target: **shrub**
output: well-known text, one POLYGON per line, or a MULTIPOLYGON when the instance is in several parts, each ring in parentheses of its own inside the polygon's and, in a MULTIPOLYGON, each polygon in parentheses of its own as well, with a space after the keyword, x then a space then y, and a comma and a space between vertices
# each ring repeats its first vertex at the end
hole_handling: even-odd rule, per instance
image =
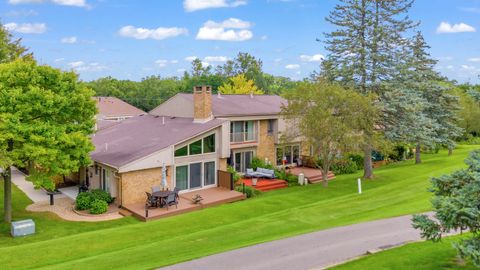
POLYGON ((113 199, 109 193, 103 190, 99 189, 95 189, 90 191, 93 200, 97 199, 100 200, 101 200, 109 204, 113 202, 113 199))
POLYGON ((356 164, 357 170, 359 170, 363 169, 363 165, 364 159, 362 155, 356 154, 350 154, 349 153, 348 158, 356 164))
POLYGON ((101 214, 107 212, 108 208, 108 203, 102 200, 98 199, 94 199, 91 204, 90 213, 91 214, 101 214))
POLYGON ((92 197, 90 193, 86 192, 82 192, 81 194, 80 192, 76 198, 76 209, 79 210, 85 210, 90 209, 92 201, 92 197))
POLYGON ((330 168, 336 175, 349 174, 355 173, 358 169, 357 164, 353 161, 349 159, 344 159, 336 162, 330 168))
POLYGON ((279 169, 275 170, 275 178, 277 179, 284 180, 288 182, 289 186, 298 185, 298 176, 294 175, 290 173, 286 172, 286 170, 277 170, 279 169))
POLYGON ((262 192, 254 188, 253 187, 240 185, 241 186, 236 186, 235 189, 236 191, 244 193, 243 186, 245 189, 245 194, 247 198, 253 198, 258 196, 262 194, 262 192))
POLYGON ((228 166, 226 170, 232 174, 234 183, 236 184, 241 177, 232 166, 228 166))
POLYGON ((251 168, 255 170, 259 167, 261 168, 270 169, 274 169, 273 165, 269 164, 267 164, 264 160, 257 157, 254 157, 251 162, 249 166, 251 168))

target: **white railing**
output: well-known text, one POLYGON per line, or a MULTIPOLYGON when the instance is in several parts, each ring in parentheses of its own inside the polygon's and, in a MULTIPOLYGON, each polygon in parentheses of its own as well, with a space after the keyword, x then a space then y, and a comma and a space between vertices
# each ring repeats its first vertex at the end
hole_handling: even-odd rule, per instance
POLYGON ((256 133, 254 132, 233 132, 235 133, 230 133, 230 142, 234 143, 247 142, 253 142, 257 140, 256 137, 256 133))

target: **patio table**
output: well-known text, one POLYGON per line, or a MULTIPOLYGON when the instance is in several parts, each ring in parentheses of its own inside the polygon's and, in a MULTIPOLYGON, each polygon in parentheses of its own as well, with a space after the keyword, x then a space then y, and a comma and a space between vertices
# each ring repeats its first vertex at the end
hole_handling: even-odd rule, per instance
MULTIPOLYGON (((153 192, 152 195, 153 197, 158 198, 159 198, 161 202, 165 200, 161 200, 163 199, 166 199, 169 195, 175 193, 174 191, 156 191, 158 192, 153 192)), ((162 203, 161 207, 165 206, 162 203)))

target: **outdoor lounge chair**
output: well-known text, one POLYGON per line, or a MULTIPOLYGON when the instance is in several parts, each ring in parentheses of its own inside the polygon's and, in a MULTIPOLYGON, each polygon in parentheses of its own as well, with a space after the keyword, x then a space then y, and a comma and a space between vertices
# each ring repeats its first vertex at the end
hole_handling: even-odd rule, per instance
POLYGON ((268 178, 273 179, 275 178, 275 174, 274 170, 272 170, 258 167, 256 171, 253 171, 253 169, 247 169, 245 176, 249 177, 258 178, 268 178))
POLYGON ((174 191, 176 196, 177 200, 179 199, 179 195, 180 189, 181 188, 175 187, 173 191, 174 191))
POLYGON ((168 209, 168 207, 173 204, 178 208, 178 202, 176 193, 170 193, 164 200, 164 206, 165 204, 167 211, 168 209))

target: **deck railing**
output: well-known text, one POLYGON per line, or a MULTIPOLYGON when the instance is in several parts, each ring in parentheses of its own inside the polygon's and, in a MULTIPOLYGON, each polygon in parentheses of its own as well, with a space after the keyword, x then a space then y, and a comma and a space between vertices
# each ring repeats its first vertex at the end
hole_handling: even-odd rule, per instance
POLYGON ((217 172, 218 186, 221 187, 231 190, 235 189, 234 188, 234 184, 233 177, 232 173, 231 173, 227 171, 218 170, 217 172))

